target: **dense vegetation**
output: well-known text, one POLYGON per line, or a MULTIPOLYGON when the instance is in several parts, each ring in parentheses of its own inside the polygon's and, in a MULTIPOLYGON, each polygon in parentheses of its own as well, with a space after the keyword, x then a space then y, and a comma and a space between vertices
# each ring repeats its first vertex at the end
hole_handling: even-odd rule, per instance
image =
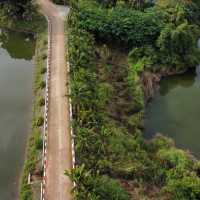
POLYGON ((37 11, 37 7, 34 3, 34 1, 26 0, 16 1, 12 0, 7 0, 0 2, 0 26, 12 29, 34 33, 40 32, 43 31, 44 25, 44 19, 37 11))
POLYGON ((32 18, 33 13, 34 15, 34 9, 31 0, 22 0, 18 1, 14 0, 8 0, 6 1, 2 1, 4 2, 0 3, 1 7, 6 13, 7 16, 20 19, 18 18, 29 20, 33 19, 32 18))
POLYGON ((163 1, 159 0, 155 6, 144 10, 143 12, 120 6, 109 9, 105 9, 92 2, 80 2, 77 8, 80 27, 94 34, 96 39, 98 39, 109 42, 120 42, 133 49, 130 57, 134 64, 141 64, 153 69, 163 67, 171 67, 182 68, 190 66, 196 66, 199 62, 199 52, 196 45, 196 42, 199 35, 199 28, 196 24, 200 18, 198 18, 200 9, 194 4, 185 3, 170 1, 163 1))
POLYGON ((194 67, 200 60, 196 43, 199 35, 198 14, 199 9, 198 5, 190 1, 165 1, 159 0, 154 6, 151 2, 141 1, 126 2, 110 1, 102 2, 86 1, 73 2, 68 28, 69 46, 69 56, 71 67, 71 83, 74 121, 73 125, 76 136, 76 169, 67 173, 76 184, 74 192, 77 200, 109 200, 148 199, 171 200, 196 200, 200 198, 200 163, 187 152, 177 149, 172 140, 159 135, 150 141, 145 141, 142 136, 142 123, 145 99, 142 85, 145 73, 149 76, 153 73, 168 74, 171 70, 174 74, 181 70, 185 71, 189 67, 194 67), (122 57, 127 54, 125 61, 121 62, 117 57, 122 57), (118 49, 118 54, 113 53, 118 49))
POLYGON ((80 28, 84 29, 94 34, 96 38, 105 41, 112 41, 124 43, 130 47, 135 46, 140 46, 144 44, 151 44, 158 36, 162 27, 162 24, 160 18, 162 18, 159 13, 153 10, 150 10, 144 13, 136 10, 134 11, 131 9, 121 7, 112 9, 108 9, 98 8, 95 3, 88 2, 80 3, 78 10, 78 17, 80 21, 80 28))

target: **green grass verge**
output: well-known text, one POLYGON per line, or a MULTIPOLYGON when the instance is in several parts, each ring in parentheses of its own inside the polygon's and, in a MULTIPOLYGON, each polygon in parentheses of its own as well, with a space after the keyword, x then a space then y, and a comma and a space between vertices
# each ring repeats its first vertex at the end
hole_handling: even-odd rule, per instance
POLYGON ((28 200, 37 199, 35 196, 37 195, 34 189, 36 184, 40 184, 40 179, 38 178, 42 173, 42 136, 44 117, 43 119, 44 94, 44 90, 45 85, 44 78, 44 74, 46 70, 46 57, 47 47, 47 30, 46 30, 37 35, 36 48, 35 63, 36 67, 35 72, 35 76, 33 88, 35 98, 34 99, 33 108, 32 127, 32 131, 29 138, 27 146, 26 159, 24 165, 23 175, 21 180, 20 195, 20 200, 28 200), (28 184, 28 178, 30 172, 33 180, 33 184, 28 184))

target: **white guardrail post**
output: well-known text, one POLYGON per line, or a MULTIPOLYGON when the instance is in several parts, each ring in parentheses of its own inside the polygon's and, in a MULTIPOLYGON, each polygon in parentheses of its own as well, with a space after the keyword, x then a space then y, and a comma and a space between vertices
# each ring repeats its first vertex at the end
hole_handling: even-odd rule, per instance
MULTIPOLYGON (((69 97, 69 105, 70 121, 71 125, 70 127, 71 137, 71 141, 72 157, 72 167, 74 170, 75 166, 75 144, 74 139, 73 126, 72 127, 73 118, 72 105, 71 94, 70 79, 69 77, 68 89, 69 97)), ((68 75, 70 72, 70 65, 68 61, 67 63, 68 75)))
MULTIPOLYGON (((70 117, 70 121, 71 125, 70 123, 71 140, 71 144, 72 158, 72 169, 75 169, 76 160, 75 157, 75 137, 73 129, 73 124, 72 126, 73 120, 73 111, 72 106, 71 91, 70 76, 70 66, 69 57, 68 46, 67 48, 67 54, 68 58, 67 67, 67 71, 69 75, 68 87, 69 99, 69 107, 70 117)), ((75 182, 73 182, 73 186, 75 187, 76 186, 75 182)))
POLYGON ((49 87, 50 73, 51 55, 51 29, 52 31, 51 23, 48 17, 46 16, 45 16, 48 23, 48 44, 47 55, 46 72, 46 77, 45 82, 46 80, 45 95, 45 104, 44 117, 44 121, 43 138, 43 148, 42 157, 43 175, 43 180, 41 184, 41 200, 45 200, 46 181, 47 177, 46 177, 47 159, 47 154, 48 136, 48 117, 49 99, 49 87))

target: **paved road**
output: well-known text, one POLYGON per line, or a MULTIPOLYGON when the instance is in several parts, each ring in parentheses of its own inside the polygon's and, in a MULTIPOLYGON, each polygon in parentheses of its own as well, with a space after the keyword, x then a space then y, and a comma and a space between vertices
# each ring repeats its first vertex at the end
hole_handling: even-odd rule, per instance
POLYGON ((67 68, 65 60, 65 50, 64 23, 64 19, 62 9, 59 9, 53 4, 48 0, 37 0, 40 5, 43 13, 48 16, 51 22, 52 28, 52 52, 51 56, 50 77, 49 88, 50 86, 49 103, 48 133, 48 143, 47 166, 47 175, 46 198, 48 200, 71 200, 72 196, 70 192, 72 188, 72 184, 68 177, 64 176, 64 171, 72 169, 71 144, 70 128, 69 107, 69 101, 66 97, 67 89, 66 85, 68 77, 67 74, 67 68))

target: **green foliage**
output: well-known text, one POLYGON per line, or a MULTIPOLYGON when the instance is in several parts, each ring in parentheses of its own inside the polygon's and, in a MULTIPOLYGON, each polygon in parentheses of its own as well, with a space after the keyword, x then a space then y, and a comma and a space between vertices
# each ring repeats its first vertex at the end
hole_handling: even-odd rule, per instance
POLYGON ((167 25, 165 29, 163 29, 163 30, 157 41, 157 47, 159 48, 160 52, 161 55, 165 56, 165 61, 161 64, 165 65, 169 65, 174 66, 177 68, 182 68, 190 66, 195 66, 200 62, 199 51, 197 47, 197 36, 195 32, 196 27, 194 25, 190 25, 187 23, 183 23, 176 27, 173 25, 167 25))
POLYGON ((35 171, 40 171, 40 173, 42 173, 40 168, 38 168, 41 164, 41 152, 43 145, 41 129, 40 125, 41 126, 42 125, 44 120, 42 116, 43 111, 40 107, 44 105, 44 100, 43 93, 40 87, 36 87, 38 82, 38 77, 42 79, 42 77, 41 72, 45 65, 45 61, 41 58, 45 51, 46 52, 47 47, 47 43, 45 43, 45 42, 47 38, 46 30, 38 35, 36 45, 35 64, 36 62, 34 89, 34 93, 35 97, 33 105, 32 123, 32 127, 26 150, 26 157, 24 165, 24 167, 21 179, 20 190, 20 195, 19 199, 22 200, 33 200, 34 198, 32 187, 32 185, 29 185, 27 180, 28 180, 29 173, 33 175, 35 171))
POLYGON ((145 70, 151 70, 153 71, 157 69, 158 67, 158 62, 163 60, 159 55, 159 54, 151 45, 147 45, 139 48, 134 48, 129 54, 129 63, 130 67, 131 67, 140 73, 141 72, 145 70))
POLYGON ((187 154, 182 150, 177 149, 173 148, 169 149, 162 149, 158 151, 157 155, 160 160, 163 164, 165 166, 171 168, 175 168, 173 167, 180 168, 188 168, 186 167, 190 166, 191 162, 188 158, 187 154))
POLYGON ((96 200, 100 199, 94 194, 92 194, 92 183, 94 179, 93 178, 91 174, 91 172, 86 170, 84 165, 81 165, 81 166, 74 169, 73 168, 71 172, 66 171, 66 173, 65 174, 69 176, 73 182, 74 181, 76 184, 73 190, 75 197, 76 200, 81 200, 85 198, 85 199, 92 200, 96 200))
POLYGON ((38 150, 42 150, 43 146, 42 133, 41 132, 37 132, 35 135, 35 146, 38 150))
POLYGON ((76 184, 74 191, 76 200, 80 200, 84 199, 91 200, 102 200, 100 199, 109 200, 128 200, 130 199, 127 193, 121 188, 120 184, 116 181, 113 180, 106 176, 92 175, 91 172, 86 170, 84 165, 81 165, 81 166, 74 169, 71 173, 67 172, 66 173, 76 184))
POLYGON ((143 10, 145 8, 149 7, 153 5, 153 2, 150 0, 97 0, 98 3, 103 6, 107 8, 111 8, 114 7, 121 5, 119 6, 127 7, 139 10, 143 10))
POLYGON ((38 97, 37 102, 38 105, 40 106, 44 106, 45 105, 45 101, 44 97, 38 97))
POLYGON ((47 26, 46 19, 38 12, 37 8, 38 7, 31 3, 33 3, 34 2, 28 0, 23 2, 24 1, 15 1, 11 0, 13 1, 3 1, 0 5, 0 23, 1 27, 4 27, 19 30, 33 33, 37 33, 45 30, 47 26))
MULTIPOLYGON (((126 133, 126 129, 120 129, 109 121, 109 117, 105 111, 105 106, 110 96, 109 92, 110 88, 108 84, 102 83, 98 80, 94 61, 95 61, 94 41, 92 36, 87 32, 76 27, 77 23, 73 21, 77 19, 72 15, 69 23, 75 25, 70 27, 69 32, 69 56, 71 67, 71 96, 73 104, 74 122, 74 129, 76 136, 76 158, 77 164, 84 164, 86 170, 90 170, 92 174, 98 172, 103 173, 107 172, 117 177, 120 171, 121 176, 131 174, 132 172, 126 165, 122 166, 124 160, 129 160, 129 165, 135 161, 131 157, 129 153, 130 148, 128 144, 135 145, 134 138, 129 138, 128 135, 123 135, 122 132, 126 133)), ((98 198, 98 195, 85 192, 89 186, 87 185, 86 189, 82 190, 82 187, 78 187, 77 199, 86 198, 90 199, 94 198, 98 198)), ((101 189, 104 190, 108 187, 105 182, 101 189)), ((114 183, 109 183, 115 187, 114 183)), ((110 197, 109 195, 101 193, 104 195, 110 197)), ((123 194, 120 198, 124 199, 123 194)), ((115 200, 115 196, 111 198, 115 200)), ((114 195, 115 192, 110 194, 114 195)))
POLYGON ((73 126, 76 137, 75 143, 76 155, 76 163, 79 167, 66 174, 77 184, 73 190, 77 200, 82 199, 94 200, 109 199, 121 199, 125 200, 130 198, 119 183, 115 180, 123 179, 127 183, 136 183, 131 189, 136 191, 141 187, 148 192, 151 188, 155 189, 159 199, 175 200, 198 199, 200 195, 199 188, 199 177, 200 171, 199 163, 182 150, 176 149, 174 143, 171 139, 158 135, 152 141, 145 141, 141 135, 144 104, 144 96, 139 75, 146 70, 158 71, 162 68, 173 68, 178 70, 195 65, 199 62, 198 51, 196 44, 198 33, 198 28, 182 6, 176 6, 176 10, 168 6, 164 12, 158 5, 143 12, 120 7, 116 7, 112 9, 106 9, 93 2, 88 3, 84 1, 73 5, 72 11, 69 21, 68 33, 69 41, 69 58, 71 66, 71 94, 74 119, 73 126), (133 49, 129 54, 129 61, 130 67, 127 67, 124 77, 119 77, 124 80, 123 90, 129 93, 131 110, 127 115, 125 120, 113 120, 107 106, 113 94, 114 86, 106 79, 112 72, 112 66, 107 61, 110 54, 104 46, 104 58, 102 62, 105 66, 100 66, 98 62, 99 56, 94 45, 99 41, 119 43, 133 49), (106 72, 103 79, 99 78, 101 70, 106 72))
POLYGON ((200 13, 199 14, 200 8, 199 1, 197 0, 190 0, 192 1, 184 0, 157 0, 156 2, 156 6, 157 8, 162 10, 162 12, 165 12, 168 17, 168 20, 176 24, 181 22, 182 23, 186 20, 190 22, 190 23, 194 23, 199 25, 200 13))
MULTIPOLYGON (((71 96, 73 104, 74 118, 75 119, 74 126, 75 131, 77 136, 76 143, 76 153, 78 162, 87 164, 87 167, 93 167, 94 171, 98 166, 97 160, 94 160, 94 154, 99 156, 99 159, 104 157, 104 144, 103 140, 107 139, 102 137, 101 127, 104 113, 102 112, 104 106, 103 102, 105 102, 107 97, 106 96, 107 91, 106 87, 98 82, 95 72, 94 57, 94 52, 93 39, 86 31, 81 31, 75 27, 76 28, 70 29, 69 40, 69 46, 71 70, 71 96), (89 159, 89 162, 85 161, 89 159)), ((71 20, 75 20, 72 17, 71 20)))
MULTIPOLYGON (((163 190, 170 194, 170 199, 175 200, 186 200, 190 199, 191 200, 195 200, 199 198, 200 194, 200 178, 195 174, 191 173, 187 172, 189 173, 185 173, 182 177, 174 178, 170 178, 163 190)), ((177 175, 180 176, 179 172, 177 172, 177 175)))
POLYGON ((160 30, 162 26, 161 16, 155 10, 151 10, 144 12, 142 12, 125 8, 103 9, 99 7, 95 4, 84 2, 80 2, 78 9, 78 17, 80 28, 84 29, 94 34, 96 38, 100 39, 104 41, 114 41, 120 43, 124 43, 130 47, 135 46, 140 46, 144 44, 148 44, 155 40, 159 34, 160 30))
MULTIPOLYGON (((130 56, 129 60, 132 66, 141 66, 142 68, 149 69, 152 71, 160 70, 162 67, 166 70, 170 69, 174 69, 178 71, 187 69, 189 67, 194 67, 200 63, 200 56, 199 50, 197 46, 197 40, 199 36, 199 27, 194 23, 196 23, 188 13, 188 4, 187 6, 181 3, 182 2, 176 3, 171 1, 167 3, 168 2, 163 2, 164 5, 162 7, 161 1, 158 1, 159 6, 161 6, 160 12, 162 12, 165 20, 164 26, 161 30, 160 34, 156 40, 152 40, 151 45, 144 45, 139 48, 134 48, 129 55, 130 56), (170 5, 173 4, 175 8, 170 5)), ((195 15, 194 13, 191 15, 195 15)))
POLYGON ((20 1, 12 0, 7 0, 9 1, 4 1, 1 3, 1 7, 6 7, 7 13, 10 17, 18 18, 22 18, 27 20, 31 20, 34 13, 34 8, 32 3, 31 0, 18 0, 20 1))
POLYGON ((124 191, 124 189, 122 189, 120 185, 117 181, 113 180, 106 176, 101 176, 103 177, 98 177, 94 183, 95 185, 95 194, 101 198, 99 199, 110 200, 128 200, 130 199, 127 193, 127 192, 124 191))
POLYGON ((144 96, 143 91, 140 85, 139 71, 140 73, 142 70, 142 69, 141 65, 134 65, 134 67, 129 66, 128 75, 127 79, 130 93, 131 93, 134 98, 134 107, 137 112, 143 109, 144 107, 144 96))
POLYGON ((37 91, 39 89, 44 89, 45 87, 45 81, 43 80, 43 76, 42 75, 38 75, 37 79, 38 77, 38 79, 35 80, 35 86, 34 91, 37 91))
POLYGON ((37 116, 37 117, 34 122, 34 125, 39 127, 43 125, 44 121, 44 118, 41 116, 37 116))
POLYGON ((173 140, 164 136, 160 134, 156 134, 156 136, 152 139, 151 144, 153 144, 149 147, 151 147, 151 151, 154 152, 158 151, 160 149, 168 149, 175 146, 175 144, 173 140))

